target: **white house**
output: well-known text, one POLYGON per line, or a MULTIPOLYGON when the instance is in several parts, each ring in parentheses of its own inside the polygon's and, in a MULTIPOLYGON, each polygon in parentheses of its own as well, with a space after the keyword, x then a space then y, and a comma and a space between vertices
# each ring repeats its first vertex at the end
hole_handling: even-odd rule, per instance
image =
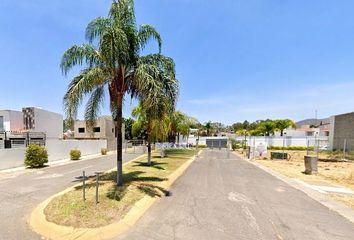
POLYGON ((52 112, 35 107, 26 107, 22 109, 23 117, 23 130, 30 132, 42 132, 46 134, 46 139, 58 139, 62 138, 63 134, 63 116, 60 114, 52 112))
POLYGON ((12 132, 21 131, 23 128, 23 117, 22 112, 18 111, 10 110, 0 110, 0 132, 12 132))

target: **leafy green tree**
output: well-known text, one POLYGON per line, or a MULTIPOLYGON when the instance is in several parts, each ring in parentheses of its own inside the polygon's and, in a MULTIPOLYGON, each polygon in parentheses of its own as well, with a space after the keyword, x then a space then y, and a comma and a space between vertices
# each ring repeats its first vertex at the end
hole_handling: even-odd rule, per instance
POLYGON ((272 135, 276 129, 274 121, 267 119, 267 120, 260 122, 257 128, 256 129, 257 132, 263 135, 268 136, 272 135))
POLYGON ((284 132, 284 130, 290 127, 295 128, 296 126, 296 125, 293 120, 287 119, 279 119, 274 121, 275 127, 275 128, 281 132, 281 136, 283 136, 284 132))
POLYGON ((73 67, 85 65, 85 67, 69 84, 67 91, 64 97, 64 107, 68 117, 75 119, 78 108, 87 96, 88 100, 85 110, 85 119, 91 127, 97 118, 105 96, 105 91, 108 91, 109 95, 111 111, 116 124, 117 132, 117 186, 123 186, 122 163, 122 124, 123 120, 122 109, 125 96, 129 94, 131 98, 143 99, 147 96, 151 97, 169 86, 173 86, 177 82, 170 80, 165 87, 160 79, 161 69, 174 68, 174 64, 172 59, 161 55, 161 37, 152 25, 145 25, 137 26, 135 17, 134 0, 119 0, 112 3, 111 8, 107 17, 98 17, 88 24, 86 31, 86 39, 89 42, 79 46, 75 45, 68 49, 64 54, 61 61, 61 68, 65 76, 73 67), (156 40, 160 51, 156 54, 150 54, 145 56, 141 56, 142 51, 150 40, 156 40))
POLYGON ((125 134, 125 138, 126 140, 130 140, 134 138, 133 137, 132 128, 134 123, 134 119, 130 118, 124 118, 125 134))
MULTIPOLYGON (((174 102, 177 97, 178 89, 178 85, 175 85, 175 89, 170 87, 164 91, 159 91, 157 99, 155 93, 141 100, 139 105, 133 109, 132 114, 133 117, 138 118, 133 127, 134 132, 138 131, 145 130, 147 136, 148 156, 148 165, 151 165, 151 145, 152 141, 163 140, 167 139, 169 133, 170 125, 170 116, 174 109, 174 102)), ((167 80, 168 81, 175 76, 175 71, 171 72, 163 72, 161 79, 162 78, 169 76, 167 80)))
POLYGON ((207 136, 211 136, 210 135, 212 131, 212 123, 213 122, 209 121, 204 125, 204 129, 205 128, 207 132, 207 136))

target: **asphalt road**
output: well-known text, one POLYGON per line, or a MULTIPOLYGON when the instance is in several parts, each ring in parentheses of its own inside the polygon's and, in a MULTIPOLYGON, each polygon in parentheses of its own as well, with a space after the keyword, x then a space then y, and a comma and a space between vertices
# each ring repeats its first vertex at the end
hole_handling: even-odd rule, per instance
POLYGON ((325 240, 354 239, 354 225, 343 217, 313 200, 303 193, 293 188, 253 165, 232 155, 232 159, 227 159, 225 152, 206 150, 190 167, 187 171, 171 188, 172 196, 164 198, 155 203, 151 209, 140 219, 134 227, 116 240, 148 239, 181 239, 186 240, 191 239, 242 239, 249 240, 274 239, 325 240))
MULTIPOLYGON (((82 171, 85 170, 87 176, 93 175, 97 171, 105 171, 111 169, 116 166, 116 155, 110 155, 93 159, 74 162, 66 165, 57 166, 34 170, 26 170, 8 174, 0 174, 0 240, 32 240, 41 239, 41 237, 32 231, 29 227, 27 222, 30 214, 34 207, 52 195, 65 189, 77 183, 78 177, 82 176, 82 171)), ((140 155, 138 154, 123 154, 124 162, 131 160, 140 155)))

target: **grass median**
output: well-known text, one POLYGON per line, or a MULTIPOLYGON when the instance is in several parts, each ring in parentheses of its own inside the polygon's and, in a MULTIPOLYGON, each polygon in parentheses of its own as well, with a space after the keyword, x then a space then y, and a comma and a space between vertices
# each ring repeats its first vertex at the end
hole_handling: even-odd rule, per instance
POLYGON ((192 158, 195 152, 194 150, 167 150, 167 155, 164 159, 153 153, 153 159, 151 167, 147 165, 146 156, 125 165, 123 174, 124 182, 124 186, 120 187, 116 187, 116 171, 103 174, 100 178, 99 191, 99 204, 95 202, 95 181, 87 181, 86 190, 86 201, 83 201, 82 186, 78 186, 73 190, 55 198, 48 204, 44 211, 47 220, 55 223, 59 225, 70 226, 77 228, 94 228, 104 226, 122 219, 135 203, 147 195, 153 197, 161 197, 167 194, 167 190, 160 187, 160 183, 167 180, 169 175, 175 171, 188 160, 192 158))

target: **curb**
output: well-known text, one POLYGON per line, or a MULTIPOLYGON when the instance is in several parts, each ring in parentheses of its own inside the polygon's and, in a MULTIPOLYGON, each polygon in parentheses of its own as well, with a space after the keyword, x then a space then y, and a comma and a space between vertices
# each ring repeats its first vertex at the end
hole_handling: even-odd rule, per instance
MULTIPOLYGON (((67 189, 52 196, 41 203, 33 210, 30 217, 29 224, 31 226, 32 230, 46 238, 54 240, 97 240, 110 239, 117 236, 126 231, 136 223, 153 204, 159 198, 155 198, 148 196, 144 197, 135 203, 125 216, 117 222, 98 228, 75 228, 67 226, 63 226, 47 221, 44 212, 44 210, 51 200, 72 190, 77 186, 82 185, 79 183, 67 189)), ((196 158, 195 156, 188 160, 175 171, 168 176, 168 180, 159 184, 159 186, 167 189, 181 176, 194 161, 196 158)), ((144 156, 140 156, 130 161, 134 161, 144 156)), ((117 169, 115 168, 108 171, 108 172, 117 169)), ((129 163, 127 161, 123 166, 129 163)), ((197 155, 198 156, 201 151, 199 151, 197 155)))
POLYGON ((254 161, 250 161, 237 153, 232 153, 241 159, 248 162, 253 165, 259 168, 278 179, 284 182, 294 188, 304 193, 312 199, 318 202, 329 209, 337 213, 345 218, 354 224, 354 210, 342 203, 334 200, 327 194, 323 194, 302 184, 301 181, 297 181, 296 179, 292 179, 254 161))

